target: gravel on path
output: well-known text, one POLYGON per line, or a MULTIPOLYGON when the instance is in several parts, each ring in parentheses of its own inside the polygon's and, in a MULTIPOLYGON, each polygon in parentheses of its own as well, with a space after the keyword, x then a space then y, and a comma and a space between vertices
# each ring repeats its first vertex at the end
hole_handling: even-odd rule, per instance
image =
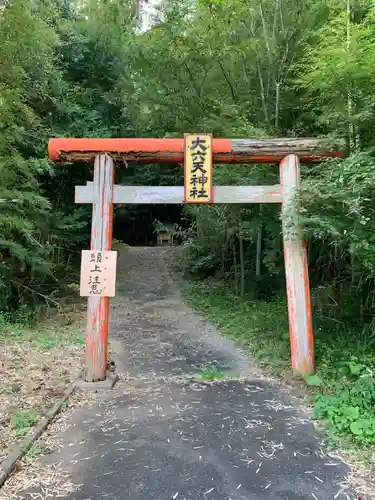
MULTIPOLYGON (((63 443, 59 450, 42 459, 48 465, 57 463, 69 472, 77 490, 65 497, 71 500, 169 500, 227 500, 274 499, 301 500, 356 499, 347 477, 348 467, 324 449, 321 440, 298 399, 261 374, 255 365, 232 342, 225 340, 215 328, 185 304, 171 279, 165 261, 166 251, 159 248, 120 248, 118 262, 117 295, 112 301, 111 326, 111 343, 116 352, 114 357, 117 367, 122 373, 121 380, 113 391, 99 395, 91 408, 79 408, 70 418, 69 427, 60 435, 63 443), (232 379, 206 383, 190 379, 207 365, 232 375, 232 379)), ((40 487, 18 493, 17 498, 58 498, 57 494, 43 496, 40 487)))

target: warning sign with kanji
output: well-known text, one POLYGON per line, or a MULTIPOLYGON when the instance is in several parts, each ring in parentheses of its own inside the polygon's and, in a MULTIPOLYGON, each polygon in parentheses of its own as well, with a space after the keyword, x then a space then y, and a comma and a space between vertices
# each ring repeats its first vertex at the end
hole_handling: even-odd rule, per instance
POLYGON ((116 278, 117 251, 98 251, 82 250, 81 272, 80 295, 83 296, 92 296, 111 297, 115 296, 116 278))
POLYGON ((184 156, 185 164, 184 177, 185 193, 184 200, 186 204, 199 203, 213 203, 212 172, 213 157, 212 146, 212 134, 185 134, 184 156))

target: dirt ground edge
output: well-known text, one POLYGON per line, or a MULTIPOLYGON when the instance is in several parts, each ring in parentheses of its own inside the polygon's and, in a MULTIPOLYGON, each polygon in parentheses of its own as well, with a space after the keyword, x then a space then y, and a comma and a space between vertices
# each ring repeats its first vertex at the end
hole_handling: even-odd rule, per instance
POLYGON ((37 441, 57 415, 61 410, 63 406, 67 401, 76 389, 76 380, 74 380, 68 387, 64 394, 65 395, 52 406, 42 417, 34 428, 33 432, 27 436, 11 450, 7 457, 0 466, 0 490, 12 473, 18 461, 23 458, 33 445, 35 441, 37 441))

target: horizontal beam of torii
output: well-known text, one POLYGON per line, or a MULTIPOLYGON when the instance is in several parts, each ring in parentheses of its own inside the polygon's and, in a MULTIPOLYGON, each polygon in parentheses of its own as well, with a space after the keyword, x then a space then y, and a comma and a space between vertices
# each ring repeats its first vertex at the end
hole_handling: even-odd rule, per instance
MULTIPOLYGON (((145 164, 150 163, 184 163, 184 139, 168 138, 144 138, 132 139, 112 138, 108 139, 84 138, 53 138, 49 140, 48 150, 50 159, 54 161, 77 162, 94 162, 96 156, 101 153, 107 153, 117 162, 145 164)), ((230 139, 214 138, 212 143, 214 163, 229 164, 278 163, 286 156, 290 154, 296 154, 302 163, 316 162, 329 157, 344 157, 345 141, 322 138, 305 138, 301 139, 293 138, 245 139, 230 139)))
MULTIPOLYGON (((113 204, 184 204, 184 186, 133 186, 113 185, 113 204)), ((232 203, 236 204, 257 203, 282 203, 281 184, 271 186, 217 186, 213 188, 213 203, 217 204, 232 203)), ((93 203, 94 197, 94 183, 89 180, 85 186, 75 186, 75 203, 84 204, 89 204, 93 203)))

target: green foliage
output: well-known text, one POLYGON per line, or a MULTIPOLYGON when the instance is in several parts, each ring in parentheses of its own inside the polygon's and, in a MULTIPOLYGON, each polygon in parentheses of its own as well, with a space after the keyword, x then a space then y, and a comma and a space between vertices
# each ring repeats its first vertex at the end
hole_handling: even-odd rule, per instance
POLYGON ((28 458, 34 459, 35 458, 41 455, 45 450, 44 446, 43 448, 37 441, 28 452, 26 456, 28 458))
MULTIPOLYGON (((319 318, 329 318, 346 324, 360 321, 360 328, 372 335, 374 313, 374 254, 373 229, 374 141, 373 87, 374 69, 373 33, 375 16, 374 6, 366 1, 346 2, 290 2, 253 1, 198 2, 195 9, 190 2, 168 2, 164 14, 164 23, 144 36, 142 56, 138 60, 140 73, 146 67, 158 91, 154 96, 156 103, 150 118, 166 127, 171 125, 169 112, 180 99, 191 106, 184 105, 174 130, 201 129, 211 130, 218 135, 230 137, 254 137, 274 135, 338 135, 347 138, 349 154, 345 160, 331 160, 310 168, 302 166, 303 193, 302 220, 307 237, 314 309, 319 318), (162 52, 173 75, 157 63, 162 52)), ((280 218, 277 206, 234 206, 185 207, 185 214, 191 225, 185 236, 183 261, 186 276, 199 278, 212 276, 222 280, 228 292, 257 299, 276 297, 284 293, 284 276, 280 218)), ((218 166, 215 170, 215 184, 275 184, 279 182, 277 168, 257 165, 252 167, 218 166)))
POLYGON ((31 427, 35 426, 38 421, 38 414, 33 410, 17 410, 11 417, 11 426, 14 432, 17 437, 21 437, 26 435, 31 427))
MULTIPOLYGON (((71 3, 58 0, 48 0, 44 2, 31 2, 27 0, 15 0, 0 11, 0 111, 2 118, 0 135, 0 310, 10 312, 25 307, 36 307, 40 302, 56 306, 58 295, 70 281, 79 257, 76 249, 88 246, 89 239, 90 207, 76 208, 73 202, 74 185, 91 178, 91 167, 76 166, 66 170, 51 164, 46 158, 48 140, 51 135, 108 136, 119 133, 116 123, 127 124, 122 115, 118 86, 125 62, 126 52, 121 48, 130 29, 119 26, 119 5, 107 6, 106 10, 89 4, 91 22, 86 22, 84 14, 71 3), (112 29, 113 22, 117 24, 117 31, 112 29), (111 68, 103 71, 106 62, 111 68), (117 96, 114 102, 114 90, 117 96)), ((133 15, 124 5, 121 13, 133 15)))
POLYGON ((363 366, 358 364, 349 363, 349 370, 351 377, 356 379, 336 395, 321 395, 317 397, 314 409, 314 416, 318 419, 324 420, 337 435, 342 436, 350 436, 354 442, 363 445, 369 445, 373 446, 375 443, 375 379, 372 374, 368 373, 359 374, 364 371, 363 366))
POLYGON ((66 207, 46 195, 45 187, 54 178, 54 167, 45 157, 47 139, 51 132, 43 118, 55 112, 55 104, 60 92, 57 86, 61 77, 58 65, 57 51, 59 44, 58 33, 51 23, 56 5, 52 2, 44 4, 45 9, 40 11, 27 0, 15 0, 1 12, 0 25, 0 58, 3 62, 0 72, 0 109, 2 117, 0 134, 0 311, 11 311, 40 302, 52 303, 55 292, 59 287, 58 283, 67 270, 74 245, 82 236, 77 237, 84 226, 78 211, 76 215, 66 213, 66 207))
POLYGON ((3 340, 11 340, 12 343, 19 343, 30 342, 31 346, 40 349, 50 349, 58 347, 63 347, 67 345, 80 345, 84 344, 85 340, 84 336, 72 330, 68 327, 58 324, 54 326, 49 325, 45 328, 41 324, 36 321, 36 315, 20 313, 16 316, 12 315, 0 315, 0 328, 3 340))
POLYGON ((316 375, 311 375, 304 377, 304 380, 307 386, 310 387, 318 387, 322 385, 322 381, 320 377, 319 376, 315 374, 316 375))
POLYGON ((225 373, 222 372, 212 367, 207 366, 209 367, 202 367, 200 371, 199 377, 202 381, 211 382, 225 378, 225 373))
POLYGON ((305 184, 305 190, 308 195, 303 209, 305 224, 308 234, 312 237, 323 241, 329 238, 331 242, 340 247, 340 255, 347 253, 359 263, 351 271, 366 272, 366 279, 374 278, 375 265, 374 256, 375 242, 373 238, 374 231, 373 222, 375 213, 372 192, 375 180, 374 172, 375 162, 372 150, 354 154, 342 161, 333 161, 326 162, 327 168, 319 170, 315 168, 311 170, 305 184))

